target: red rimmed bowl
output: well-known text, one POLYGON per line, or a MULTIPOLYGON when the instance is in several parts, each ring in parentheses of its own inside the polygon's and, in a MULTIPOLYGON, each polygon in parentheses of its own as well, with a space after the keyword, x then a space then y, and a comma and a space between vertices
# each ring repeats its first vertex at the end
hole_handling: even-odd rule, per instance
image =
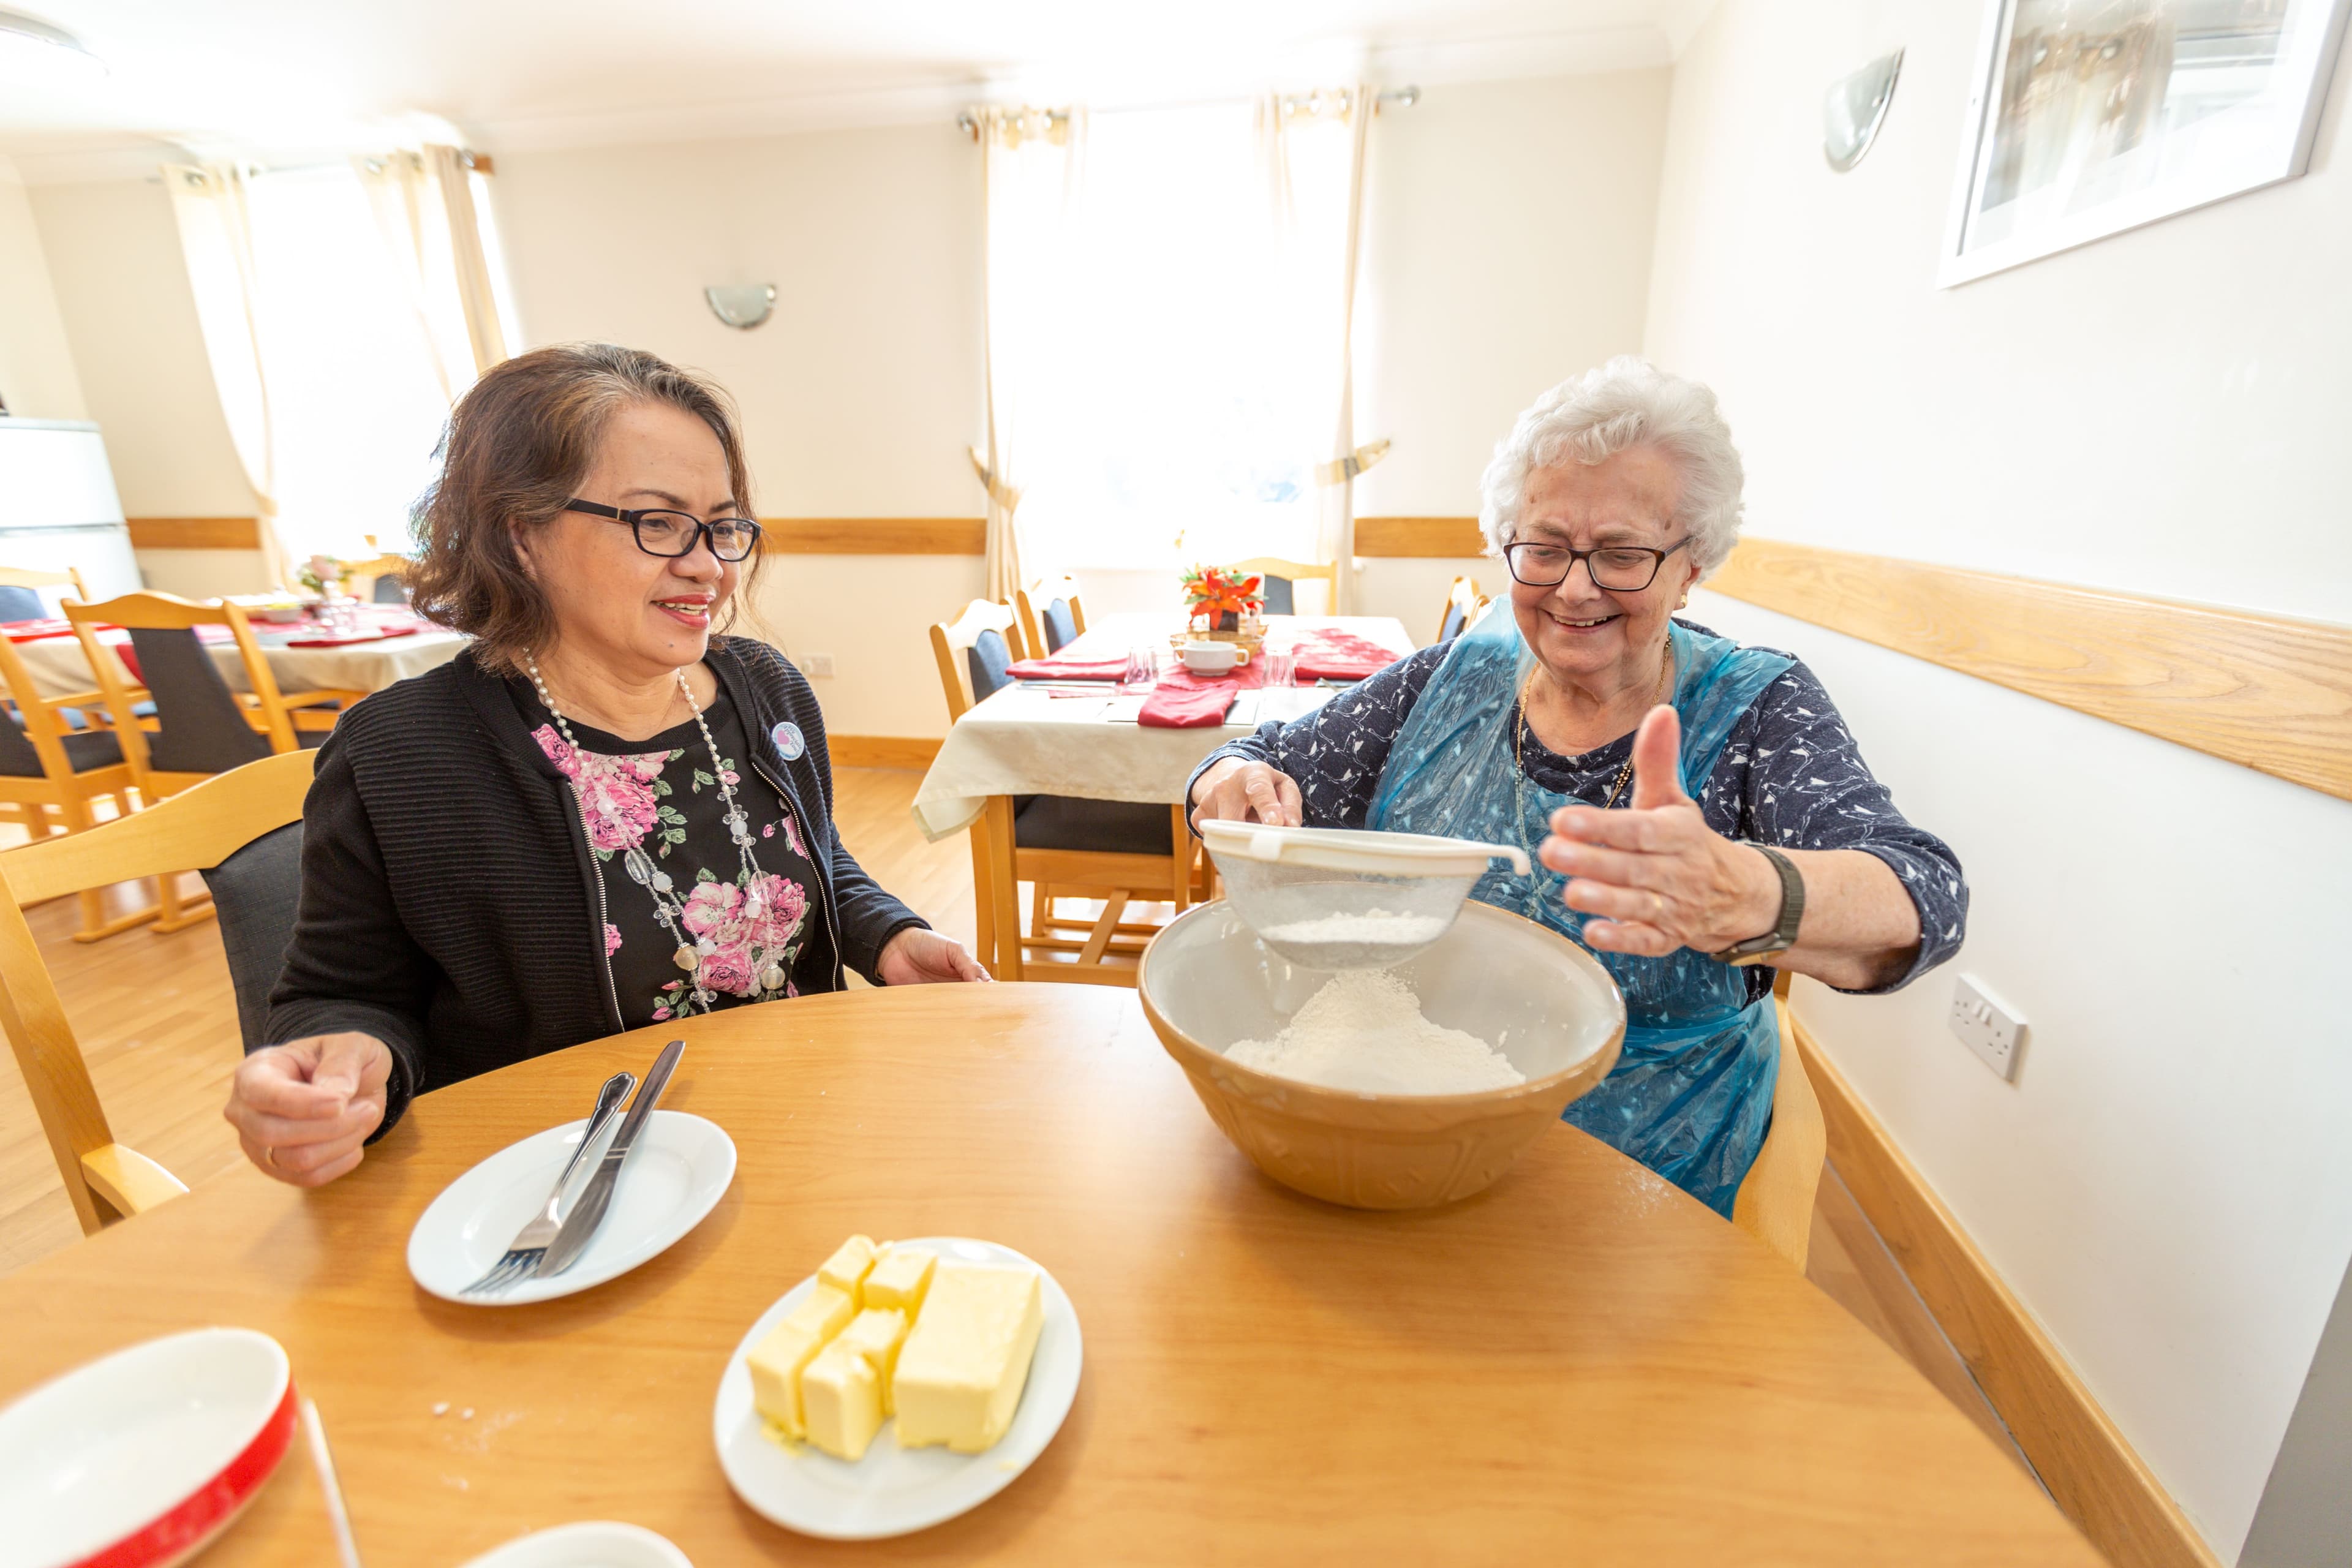
POLYGON ((298 1403, 287 1354, 275 1340, 247 1329, 207 1328, 144 1342, 76 1369, 27 1393, 0 1413, 0 1563, 22 1568, 158 1568, 184 1562, 220 1534, 276 1470, 292 1441, 298 1403))

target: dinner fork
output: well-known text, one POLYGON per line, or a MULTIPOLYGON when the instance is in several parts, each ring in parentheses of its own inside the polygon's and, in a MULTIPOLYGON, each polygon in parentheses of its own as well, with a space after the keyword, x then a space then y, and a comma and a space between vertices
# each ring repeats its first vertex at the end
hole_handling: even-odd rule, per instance
POLYGON ((620 1071, 609 1078, 600 1089, 592 1118, 541 1212, 518 1233, 507 1251, 480 1279, 463 1288, 459 1294, 486 1293, 499 1289, 529 1274, 537 1266, 560 1227, 559 1205, 570 1179, 581 1160, 619 1109, 636 1081, 634 1073, 620 1071))

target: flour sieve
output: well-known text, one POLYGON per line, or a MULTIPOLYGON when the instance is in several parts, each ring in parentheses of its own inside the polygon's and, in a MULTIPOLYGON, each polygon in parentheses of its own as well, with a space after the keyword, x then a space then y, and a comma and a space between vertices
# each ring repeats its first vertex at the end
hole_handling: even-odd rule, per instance
POLYGON ((1388 832, 1277 826, 1227 820, 1204 820, 1197 824, 1234 908, 1266 946, 1296 963, 1317 970, 1384 968, 1411 959, 1446 935, 1469 892, 1496 857, 1507 858, 1519 876, 1530 874, 1528 857, 1521 848, 1442 837, 1388 832))

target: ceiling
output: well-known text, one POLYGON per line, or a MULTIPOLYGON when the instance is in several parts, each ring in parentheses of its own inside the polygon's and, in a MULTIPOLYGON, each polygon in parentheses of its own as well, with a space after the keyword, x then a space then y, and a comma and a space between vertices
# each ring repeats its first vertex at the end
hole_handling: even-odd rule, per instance
POLYGON ((1361 75, 1384 85, 1548 75, 1667 64, 1712 8, 1715 0, 1188 0, 1182 6, 1128 0, 0 0, 78 36, 111 68, 103 79, 0 82, 0 152, 31 179, 90 178, 152 161, 159 140, 194 147, 295 151, 366 145, 403 115, 436 115, 485 149, 611 144, 941 118, 979 97, 1049 96, 1135 102, 1361 75))

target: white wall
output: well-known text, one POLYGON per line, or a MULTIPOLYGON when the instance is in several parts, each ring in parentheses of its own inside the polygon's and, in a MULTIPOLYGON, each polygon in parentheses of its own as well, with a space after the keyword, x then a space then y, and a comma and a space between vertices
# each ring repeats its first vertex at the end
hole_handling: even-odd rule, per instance
POLYGON ((89 416, 31 207, 12 167, 0 159, 0 396, 13 416, 78 420, 89 416))
MULTIPOLYGON (((2352 532, 2344 528, 2344 363, 2352 354, 2352 187, 2341 107, 2330 108, 2309 177, 1943 292, 1933 285, 1981 7, 1910 0, 1837 0, 1804 9, 1727 0, 1676 68, 1645 347, 1653 358, 1717 386, 1749 467, 1749 527, 1772 537, 2339 620, 2352 619, 2352 532), (1883 138, 1855 173, 1832 174, 1820 153, 1820 93, 1830 78, 1899 44, 1908 51, 1883 138)), ((2352 1247, 2352 1058, 2341 1014, 2352 805, 1707 594, 1693 608, 1725 630, 1797 651, 1816 666, 1906 811, 1955 843, 1976 895, 1969 946, 1958 963, 2025 1011, 2032 1029, 2016 1083, 1998 1082, 1943 1029, 1951 970, 1891 1000, 1846 999, 1807 986, 1799 1004, 1839 1064, 2225 1559, 2236 1556, 2352 1247)))
POLYGON ((126 516, 250 516, 257 510, 256 497, 243 477, 215 395, 167 195, 159 180, 124 180, 28 188, 89 417, 101 424, 126 516))
MULTIPOLYGON (((499 153, 493 194, 526 331, 532 344, 596 338, 638 346, 709 373, 733 393, 741 409, 760 512, 768 516, 972 517, 985 504, 964 453, 981 425, 980 191, 975 151, 950 123, 645 148, 499 153), (705 285, 772 281, 779 291, 774 317, 748 333, 720 324, 702 299, 705 285)), ((854 734, 943 733, 946 715, 924 627, 952 616, 984 586, 978 558, 777 556, 768 561, 757 611, 775 639, 796 653, 831 652, 838 674, 817 687, 833 730, 854 734)))

